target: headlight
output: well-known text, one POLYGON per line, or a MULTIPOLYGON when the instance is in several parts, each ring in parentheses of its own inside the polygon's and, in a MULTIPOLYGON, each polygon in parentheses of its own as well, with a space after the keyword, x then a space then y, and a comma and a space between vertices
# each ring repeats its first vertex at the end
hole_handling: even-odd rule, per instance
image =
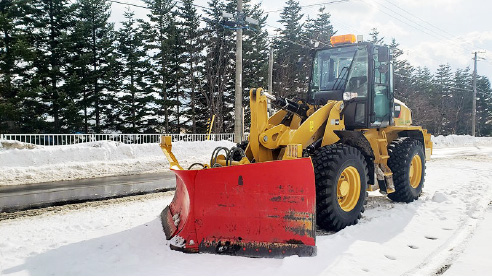
POLYGON ((344 92, 343 95, 343 100, 346 101, 350 100, 350 99, 358 97, 358 93, 354 92, 344 92))

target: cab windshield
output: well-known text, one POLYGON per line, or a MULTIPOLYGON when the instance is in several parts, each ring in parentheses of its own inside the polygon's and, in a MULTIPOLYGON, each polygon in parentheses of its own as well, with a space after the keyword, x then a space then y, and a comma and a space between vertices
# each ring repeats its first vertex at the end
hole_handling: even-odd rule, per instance
POLYGON ((358 97, 364 97, 367 93, 367 80, 368 62, 367 45, 352 45, 354 46, 337 47, 329 49, 318 51, 313 62, 313 71, 311 85, 311 92, 310 96, 311 100, 323 101, 332 100, 342 100, 343 91, 349 91, 358 93, 358 97))

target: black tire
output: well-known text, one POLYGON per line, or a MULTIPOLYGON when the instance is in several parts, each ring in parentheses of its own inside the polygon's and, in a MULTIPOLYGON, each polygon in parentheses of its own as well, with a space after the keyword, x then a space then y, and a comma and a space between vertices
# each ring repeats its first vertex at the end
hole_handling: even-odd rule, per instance
POLYGON ((392 200, 398 202, 404 202, 409 203, 418 199, 422 191, 425 177, 425 158, 423 145, 420 141, 408 137, 404 138, 400 138, 392 142, 388 147, 389 156, 388 165, 393 173, 393 180, 395 187, 395 192, 388 194, 388 197, 392 200), (416 155, 420 159, 420 163, 417 158, 414 162, 419 163, 421 167, 420 181, 416 180, 413 187, 411 184, 410 173, 412 160, 416 155))
POLYGON ((358 149, 344 144, 336 144, 322 147, 315 152, 312 159, 315 174, 316 190, 316 219, 319 227, 326 230, 337 231, 342 229, 350 225, 356 224, 360 218, 363 211, 365 202, 367 195, 366 191, 368 178, 367 164, 364 157, 358 149), (359 176, 360 188, 359 194, 354 196, 357 202, 354 207, 350 207, 351 210, 344 210, 339 202, 338 195, 338 185, 341 174, 351 167, 355 168, 359 176))

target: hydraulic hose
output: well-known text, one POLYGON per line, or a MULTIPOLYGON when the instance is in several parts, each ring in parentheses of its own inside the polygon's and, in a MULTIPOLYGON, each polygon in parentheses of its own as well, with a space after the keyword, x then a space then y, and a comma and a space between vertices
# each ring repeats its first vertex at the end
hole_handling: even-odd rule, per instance
POLYGON ((286 98, 282 97, 277 97, 265 92, 263 92, 266 97, 271 100, 273 105, 278 107, 289 112, 295 113, 303 119, 307 119, 307 111, 309 108, 306 104, 302 103, 300 104, 296 102, 286 98))
MULTIPOLYGON (((226 155, 225 156, 226 166, 231 165, 232 165, 232 161, 234 161, 234 154, 237 153, 241 158, 246 156, 244 151, 242 148, 238 147, 233 147, 229 150, 228 148, 224 147, 218 147, 214 149, 214 150, 211 157, 210 164, 211 167, 220 167, 221 165, 217 163, 218 156, 221 151, 224 151, 226 155)), ((192 166, 195 165, 194 163, 192 166)))

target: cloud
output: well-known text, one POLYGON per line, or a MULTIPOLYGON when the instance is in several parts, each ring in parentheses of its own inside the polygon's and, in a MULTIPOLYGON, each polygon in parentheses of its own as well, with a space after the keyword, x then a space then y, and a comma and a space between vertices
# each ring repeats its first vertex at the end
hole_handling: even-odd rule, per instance
MULTIPOLYGON (((472 67, 472 52, 481 49, 486 44, 492 42, 492 31, 482 31, 484 32, 473 31, 460 36, 455 37, 451 39, 432 40, 423 41, 413 46, 409 46, 403 47, 405 54, 403 57, 409 60, 412 65, 419 66, 426 66, 432 69, 436 69, 439 65, 448 63, 454 68, 458 67, 462 68, 468 66, 472 67)), ((483 56, 490 56, 487 53, 483 56)))
POLYGON ((456 6, 466 1, 462 0, 398 0, 398 6, 402 6, 405 7, 422 9, 431 8, 435 8, 444 10, 449 12, 450 11, 456 11, 456 6))

